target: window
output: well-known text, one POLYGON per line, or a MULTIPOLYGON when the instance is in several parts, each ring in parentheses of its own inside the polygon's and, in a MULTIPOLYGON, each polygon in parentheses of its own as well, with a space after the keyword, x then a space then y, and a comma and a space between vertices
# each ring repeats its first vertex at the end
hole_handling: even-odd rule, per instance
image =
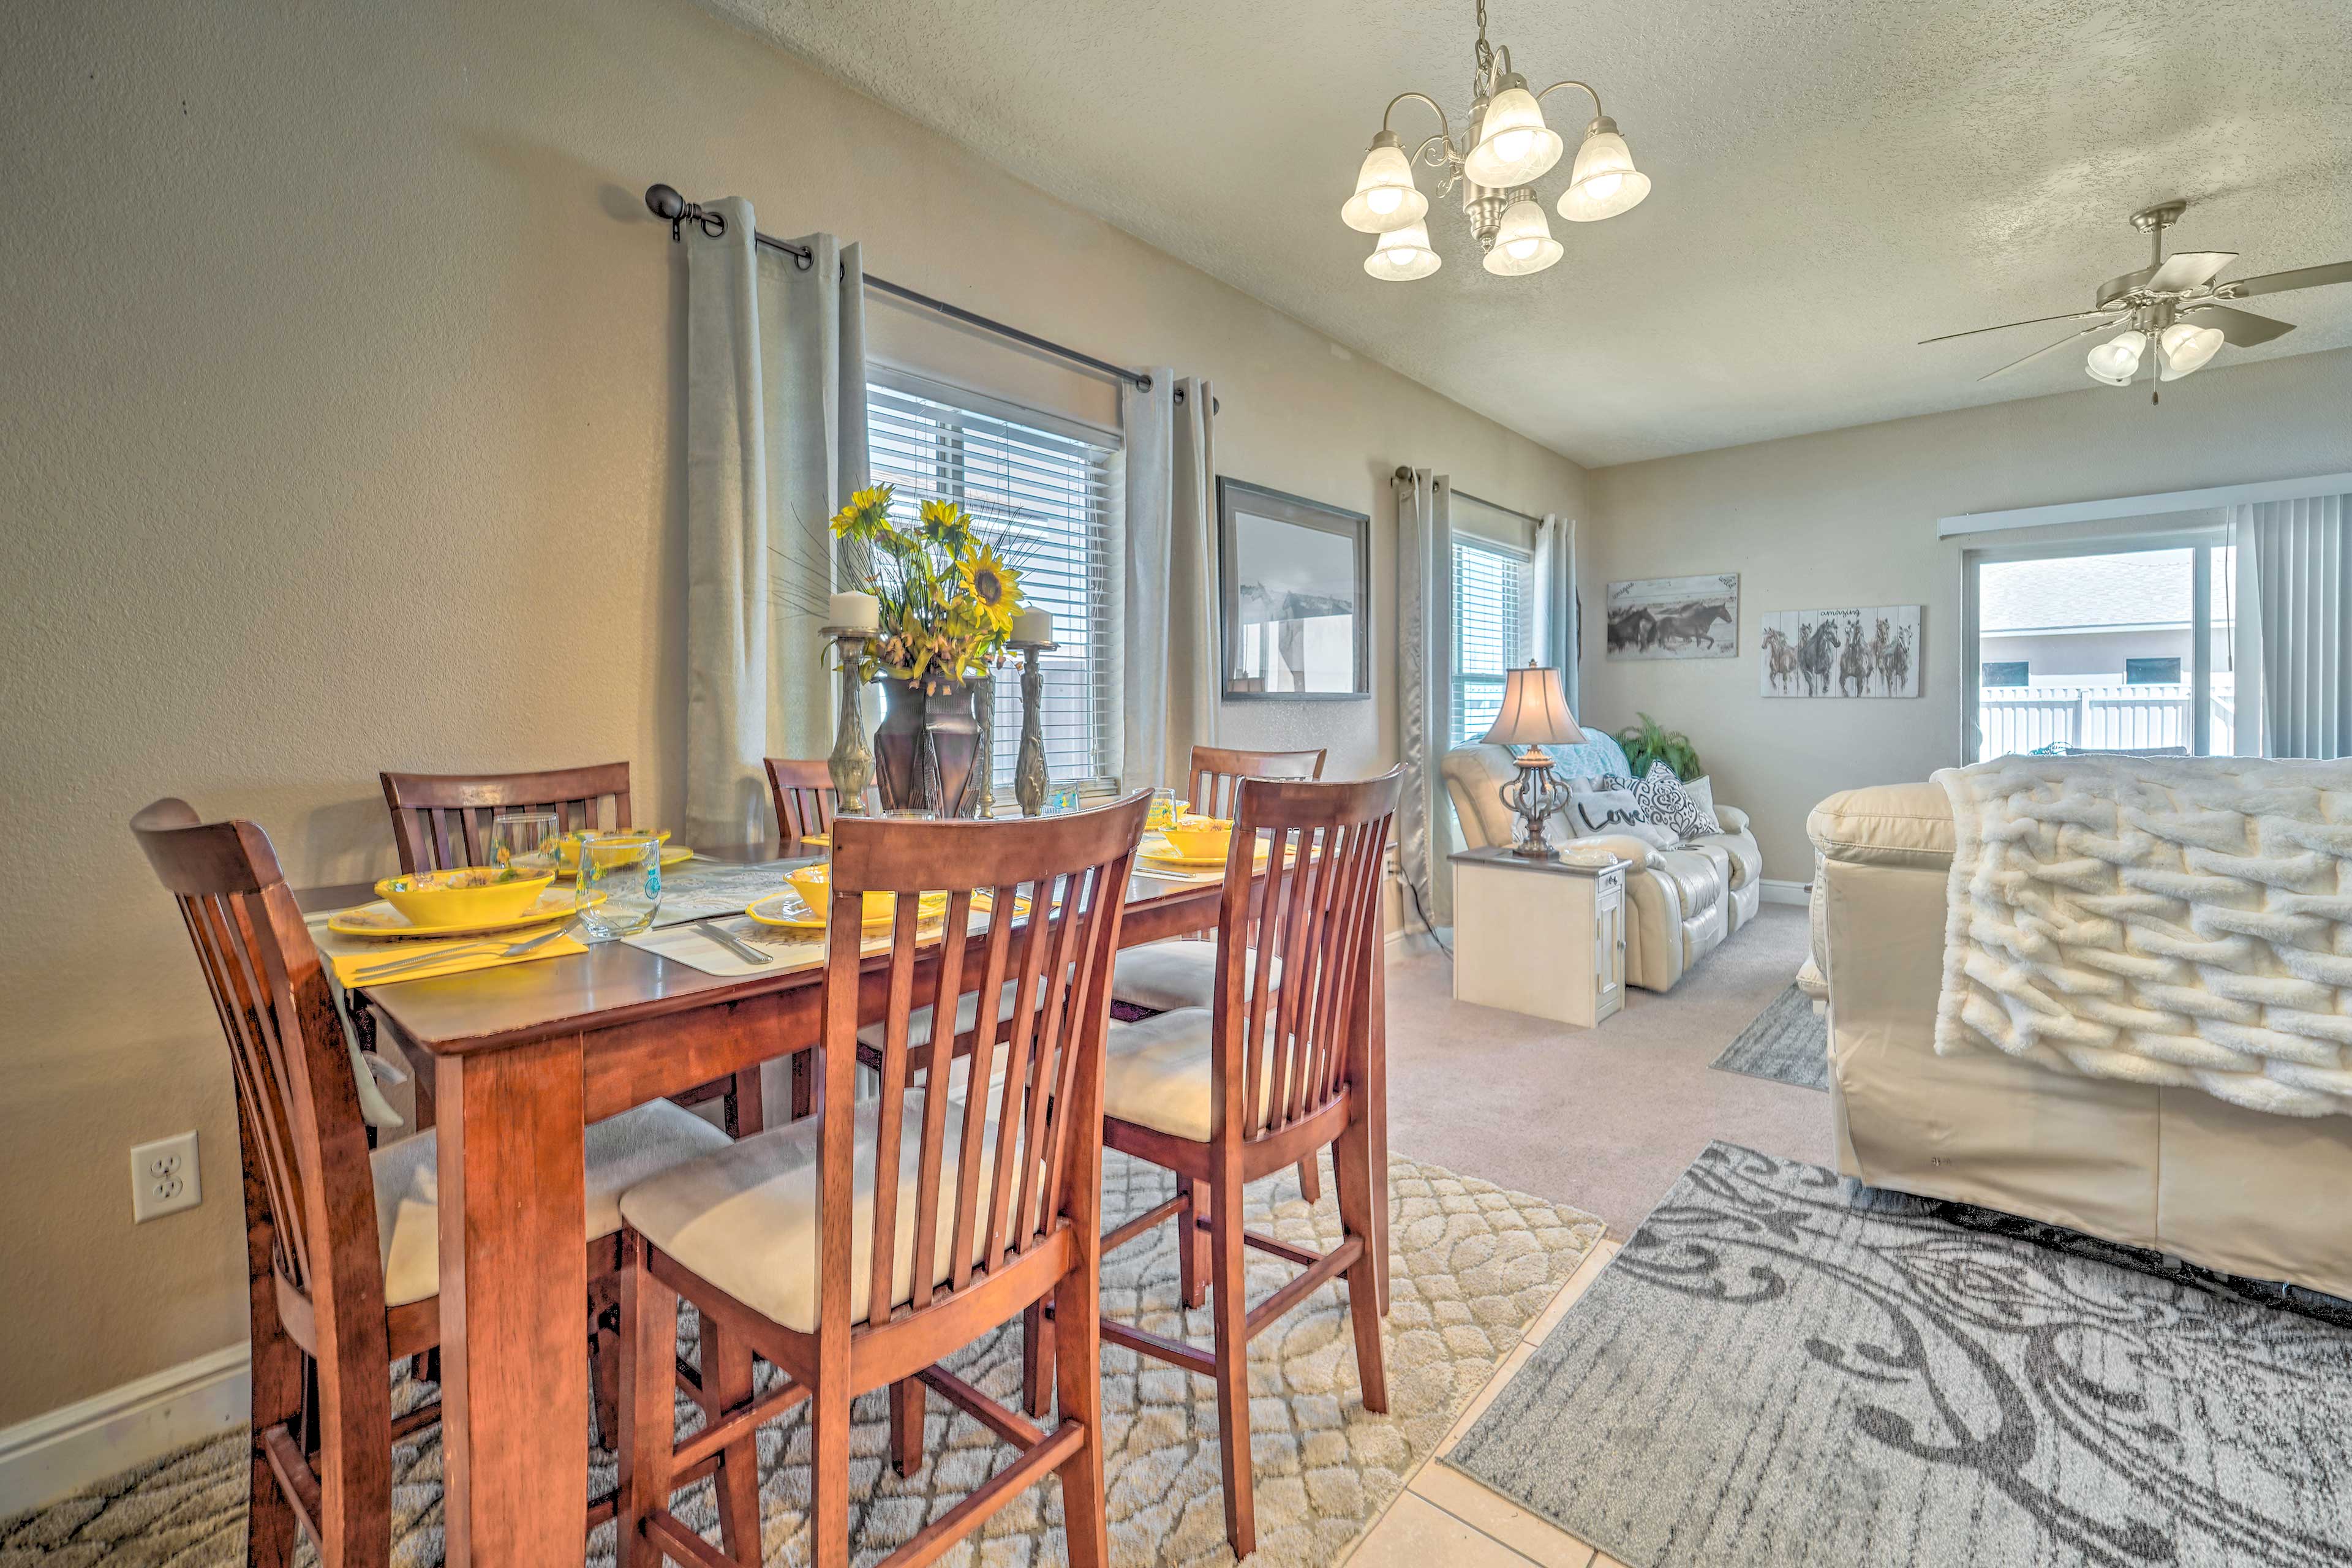
MULTIPOLYGON (((992 537, 999 537, 1027 605, 1052 613, 1057 650, 1040 658, 1045 685, 1041 728, 1054 782, 1108 787, 1118 774, 1108 725, 1118 695, 1110 688, 1116 668, 1110 616, 1118 501, 1111 469, 1120 441, 1117 435, 892 370, 872 367, 867 384, 871 483, 895 485, 893 519, 912 524, 921 500, 940 499, 961 502, 992 537)), ((1009 798, 1023 721, 1018 668, 1009 666, 999 673, 994 708, 993 772, 998 794, 1009 798)))
POLYGON ((1981 684, 1986 687, 2025 687, 2030 685, 2029 661, 1988 661, 1982 664, 1981 684))
POLYGON ((2127 658, 2125 661, 2125 680, 2126 684, 2176 684, 2181 681, 2181 659, 2178 657, 2163 658, 2127 658))
POLYGON ((1532 647, 1531 566, 1528 553, 1482 539, 1458 535, 1454 549, 1453 745, 1473 743, 1490 728, 1500 710, 1507 670, 1528 661, 1532 647))

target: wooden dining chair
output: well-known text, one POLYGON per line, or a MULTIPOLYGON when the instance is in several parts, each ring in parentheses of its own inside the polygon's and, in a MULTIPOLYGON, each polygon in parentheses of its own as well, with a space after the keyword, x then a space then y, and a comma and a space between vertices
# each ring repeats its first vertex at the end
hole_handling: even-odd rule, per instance
MULTIPOLYGON (((670 1172, 625 1194, 621 1568, 674 1561, 701 1568, 725 1563, 668 1509, 685 1466, 716 1457, 720 1514, 757 1521, 756 1427, 804 1400, 812 1404, 812 1557, 816 1568, 848 1568, 851 1400, 872 1388, 890 1388, 891 1459, 902 1475, 920 1468, 926 1387, 1021 1449, 1018 1458, 883 1560, 888 1565, 927 1563, 1051 1469, 1061 1476, 1069 1563, 1097 1568, 1108 1557, 1098 1369, 1100 1088, 1110 965, 1148 798, 1139 793, 1099 810, 1026 821, 902 821, 846 817, 835 822, 817 1113, 670 1172), (937 1363, 1049 1297, 1055 1305, 1060 1423, 1050 1432, 993 1402, 937 1363), (755 1399, 748 1392, 683 1444, 674 1444, 667 1369, 681 1297, 724 1327, 738 1357, 755 1351, 786 1374, 782 1386, 755 1399), (918 999, 949 1017, 966 995, 993 996, 1009 980, 1024 998, 1001 1079, 976 1073, 967 1100, 946 1093, 952 1031, 911 1042, 908 1019, 918 999), (888 1019, 878 1096, 856 1097, 858 1018, 878 1001, 888 1019), (887 954, 863 959, 862 898, 869 890, 899 895, 887 954), (925 954, 915 894, 948 889, 935 960, 925 954)), ((743 1530, 729 1544, 733 1563, 757 1563, 756 1534, 743 1530)))
MULTIPOLYGON (((1344 1274, 1365 1409, 1380 1413, 1387 1405, 1381 1340, 1372 1161, 1384 1142, 1372 1137, 1381 1033, 1370 1026, 1371 968, 1382 936, 1381 872, 1403 774, 1396 769, 1376 780, 1336 783, 1250 779, 1241 786, 1216 937, 1218 983, 1211 1008, 1185 1008, 1110 1030, 1104 1073, 1105 1144, 1175 1173, 1178 1195, 1104 1237, 1106 1253, 1171 1217, 1179 1224, 1180 1269, 1188 1303, 1195 1279, 1207 1282, 1214 1315, 1213 1352, 1107 1319, 1101 1338, 1215 1380, 1229 1542, 1238 1558, 1255 1548, 1247 1343, 1327 1280, 1344 1274), (1343 1239, 1325 1255, 1243 1229, 1243 1185, 1317 1155, 1330 1147, 1343 1239), (1244 1297, 1244 1247, 1266 1251, 1306 1270, 1253 1310, 1244 1297), (1272 840, 1264 894, 1254 905, 1247 869, 1257 837, 1272 840)), ((1029 1398, 1042 1402, 1044 1368, 1032 1372, 1029 1398)))
MULTIPOLYGON (((628 830, 632 826, 629 763, 616 762, 575 768, 489 774, 380 773, 402 869, 412 872, 481 865, 488 857, 492 822, 501 813, 525 810, 554 812, 562 830, 628 830)), ((677 1105, 691 1106, 720 1099, 727 1133, 739 1137, 760 1129, 764 1120, 760 1068, 755 1066, 670 1097, 677 1105)), ((431 1107, 421 1083, 417 1101, 421 1125, 430 1125, 431 1107)))
POLYGON ((828 759, 789 759, 771 757, 763 760, 780 837, 788 847, 793 840, 827 833, 837 810, 838 795, 832 780, 828 759))
MULTIPOLYGON (((1217 983, 1214 946, 1195 933, 1136 947, 1120 953, 1113 978, 1113 1000, 1135 1008, 1159 1012, 1211 1005, 1217 983)), ((1198 815, 1230 817, 1241 782, 1248 777, 1320 780, 1328 751, 1268 752, 1195 745, 1191 751, 1192 810, 1198 815)), ((1318 1162, 1310 1157, 1298 1167, 1302 1196, 1310 1203, 1320 1201, 1321 1192, 1318 1162)), ((1188 1298, 1187 1306, 1199 1307, 1201 1300, 1188 1298)))
MULTIPOLYGON (((349 1055, 326 973, 265 833, 249 821, 203 823, 184 801, 162 799, 134 816, 131 828, 184 919, 230 1051, 243 1155, 252 1336, 252 1439, 248 1563, 278 1565, 293 1562, 298 1531, 309 1533, 327 1568, 375 1568, 389 1562, 391 1446, 439 1419, 438 1402, 395 1417, 390 1408, 390 1365, 435 1349, 440 1338, 434 1133, 370 1151, 349 1055)), ((667 1102, 654 1102, 588 1128, 585 1233, 592 1306, 617 1272, 620 1190, 670 1165, 729 1144, 716 1127, 667 1102)), ((583 1533, 613 1512, 611 1495, 591 1505, 583 1533)), ((729 1359, 722 1342, 703 1342, 705 1365, 729 1359)))

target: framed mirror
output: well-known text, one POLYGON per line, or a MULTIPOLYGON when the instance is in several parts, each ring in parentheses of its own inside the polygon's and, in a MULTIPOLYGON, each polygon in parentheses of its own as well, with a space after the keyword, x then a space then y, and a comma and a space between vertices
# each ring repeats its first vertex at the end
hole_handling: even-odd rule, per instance
POLYGON ((1221 614, 1222 697, 1225 700, 1354 700, 1370 699, 1370 519, 1358 513, 1220 476, 1217 481, 1221 614))

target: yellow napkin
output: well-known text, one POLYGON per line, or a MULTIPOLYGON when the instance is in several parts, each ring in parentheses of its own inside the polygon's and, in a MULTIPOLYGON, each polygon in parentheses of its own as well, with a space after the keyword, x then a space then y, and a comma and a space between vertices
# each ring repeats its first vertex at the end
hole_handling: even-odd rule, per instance
POLYGON ((505 957, 503 950, 518 942, 530 940, 530 931, 483 939, 456 939, 435 942, 386 942, 362 952, 338 953, 331 956, 337 978, 344 987, 386 985, 414 980, 448 975, 587 952, 585 945, 568 934, 556 937, 521 954, 505 957), (377 981, 364 982, 356 978, 362 972, 388 963, 436 952, 456 954, 443 963, 419 963, 377 981))

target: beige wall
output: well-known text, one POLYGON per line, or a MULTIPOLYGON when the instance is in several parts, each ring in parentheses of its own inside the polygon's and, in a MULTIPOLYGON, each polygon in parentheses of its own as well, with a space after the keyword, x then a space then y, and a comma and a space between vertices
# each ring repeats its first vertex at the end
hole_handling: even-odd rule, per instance
MULTIPOLYGON (((14 1350, 0 1369, 0 1426, 215 1348, 241 1335, 236 1149, 226 1058, 183 936, 123 827, 138 805, 166 792, 265 824, 298 884, 376 876, 394 864, 376 770, 493 768, 630 757, 652 820, 675 808, 681 753, 680 256, 641 205, 647 183, 751 198, 770 233, 829 229, 863 239, 871 270, 1114 360, 1214 377, 1224 472, 1373 514, 1380 594, 1392 582, 1391 469, 1422 463, 1527 512, 1577 510, 1580 469, 961 152, 678 0, 281 5, 23 0, 0 11, 0 509, 8 613, 0 622, 0 780, 9 809, 0 913, 0 1159, 14 1350), (126 1146, 193 1126, 201 1130, 208 1197, 198 1212, 131 1226, 126 1146)), ((1394 754, 1393 646, 1383 629, 1376 703, 1229 710, 1237 742, 1331 745, 1338 773, 1379 767, 1394 754)))
POLYGON ((2209 371, 2164 389, 2164 405, 2151 408, 2145 393, 2100 388, 1594 470, 1580 568, 1592 629, 1586 641, 1581 717, 1618 728, 1642 710, 1690 734, 1715 779, 1715 797, 1751 812, 1769 878, 1806 881, 1812 868, 1803 824, 1811 804, 1841 787, 1922 778, 1959 760, 1961 542, 1937 540, 1937 518, 1968 512, 2352 469, 2352 349, 2209 371), (1923 603, 1922 696, 1916 700, 1765 699, 1759 695, 1756 647, 1760 615, 1773 610, 1923 603), (1742 655, 1726 660, 1610 661, 1599 634, 1600 605, 1608 580, 1740 572, 1742 655))

